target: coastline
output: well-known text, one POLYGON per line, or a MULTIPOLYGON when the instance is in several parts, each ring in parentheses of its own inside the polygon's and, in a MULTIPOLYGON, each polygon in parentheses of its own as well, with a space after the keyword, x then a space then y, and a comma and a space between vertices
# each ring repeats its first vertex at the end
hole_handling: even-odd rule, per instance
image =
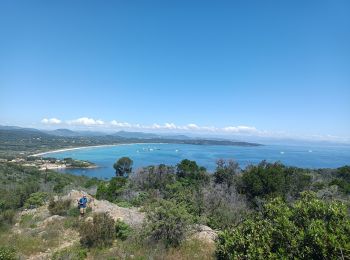
POLYGON ((63 169, 95 169, 100 167, 96 165, 92 165, 85 167, 75 167, 63 165, 46 164, 45 164, 40 167, 40 170, 44 170, 48 169, 52 170, 63 169))
POLYGON ((30 156, 32 156, 37 157, 48 154, 62 152, 74 150, 78 150, 82 149, 93 148, 103 147, 114 146, 123 145, 121 144, 113 144, 109 145, 99 145, 89 146, 75 147, 59 149, 55 150, 51 150, 46 152, 37 153, 30 156))
POLYGON ((126 145, 143 144, 168 144, 166 143, 122 143, 118 144, 112 144, 100 145, 88 146, 76 147, 66 148, 54 150, 49 151, 45 152, 38 153, 30 155, 31 156, 37 157, 48 154, 62 152, 74 150, 77 150, 91 148, 106 147, 115 146, 126 145))

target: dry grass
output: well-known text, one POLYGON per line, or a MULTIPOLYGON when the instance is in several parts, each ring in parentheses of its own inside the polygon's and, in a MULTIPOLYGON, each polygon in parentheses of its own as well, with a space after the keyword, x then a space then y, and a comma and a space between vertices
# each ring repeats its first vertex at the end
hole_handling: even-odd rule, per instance
POLYGON ((42 239, 39 237, 33 236, 30 234, 15 234, 8 237, 8 244, 12 246, 16 249, 16 251, 21 253, 22 254, 27 256, 39 253, 44 251, 47 249, 45 244, 44 244, 42 239))
POLYGON ((130 259, 145 260, 149 259, 162 260, 190 260, 194 259, 207 260, 215 259, 214 254, 215 248, 215 244, 210 244, 197 240, 188 240, 183 243, 180 247, 167 249, 159 244, 147 245, 128 240, 124 241, 118 241, 111 248, 101 249, 94 249, 90 250, 89 254, 87 259, 108 259, 112 260, 117 259, 130 259))
POLYGON ((183 245, 178 248, 172 248, 166 252, 162 259, 177 260, 179 259, 190 260, 194 259, 207 260, 216 258, 214 256, 215 246, 213 243, 209 243, 197 240, 192 240, 190 241, 186 241, 183 245))
POLYGON ((55 251, 56 249, 65 247, 71 245, 79 240, 78 233, 74 230, 65 228, 64 224, 64 220, 55 220, 46 225, 35 216, 31 214, 28 214, 21 216, 19 225, 11 230, 8 230, 0 234, 0 246, 12 246, 20 256, 24 259, 28 258, 30 256, 39 255, 43 252, 47 252, 48 250, 55 251))

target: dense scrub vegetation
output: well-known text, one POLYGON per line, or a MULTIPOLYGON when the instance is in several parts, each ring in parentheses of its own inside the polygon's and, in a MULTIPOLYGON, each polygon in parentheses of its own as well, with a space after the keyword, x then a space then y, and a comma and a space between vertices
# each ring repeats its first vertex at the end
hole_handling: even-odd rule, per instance
POLYGON ((314 257, 316 250, 320 258, 341 257, 340 253, 349 256, 349 240, 343 240, 346 236, 350 237, 348 216, 349 198, 348 186, 350 182, 350 167, 346 166, 338 169, 327 169, 313 170, 288 167, 280 163, 269 163, 264 161, 257 165, 250 166, 243 170, 233 161, 219 160, 214 175, 208 175, 205 169, 199 166, 194 161, 184 160, 175 167, 163 165, 146 167, 135 173, 128 179, 115 177, 108 183, 99 184, 97 196, 120 204, 134 206, 145 206, 149 222, 146 229, 149 237, 155 241, 161 241, 167 246, 178 246, 182 241, 191 224, 204 224, 223 232, 218 241, 217 257, 222 258, 257 258, 258 254, 273 257, 314 257), (316 246, 317 242, 313 241, 311 236, 320 236, 331 241, 337 241, 337 245, 323 240, 325 244, 316 246), (315 223, 314 230, 306 230, 306 223, 315 223), (288 243, 292 243, 294 247, 285 248, 288 243), (278 234, 273 230, 280 230, 278 234), (322 211, 326 215, 320 215, 322 211))
POLYGON ((222 258, 257 258, 258 254, 277 258, 284 257, 314 257, 314 252, 318 251, 318 257, 341 257, 340 253, 349 255, 348 247, 350 241, 342 239, 350 234, 347 208, 349 204, 347 186, 350 182, 348 166, 333 170, 329 169, 311 170, 288 167, 280 163, 269 163, 264 161, 257 165, 248 167, 243 170, 233 161, 218 160, 216 172, 212 175, 208 175, 205 169, 197 165, 194 161, 184 160, 175 167, 163 165, 146 167, 135 173, 128 179, 117 177, 113 178, 109 183, 100 184, 97 191, 97 196, 123 205, 138 206, 143 205, 147 210, 148 224, 145 228, 149 238, 163 243, 167 246, 177 246, 181 244, 190 225, 194 223, 208 225, 214 229, 223 231, 218 242, 217 257, 222 258), (339 241, 337 245, 327 242, 322 246, 316 247, 316 242, 312 240, 312 234, 318 236, 330 235, 329 240, 339 241), (305 230, 306 223, 315 223, 314 230, 305 230), (292 243, 294 247, 285 248, 288 243, 292 243), (332 208, 334 212, 324 212, 332 208), (250 251, 240 252, 240 248, 250 251), (277 235, 273 230, 280 230, 277 235), (235 240, 242 244, 235 245, 235 240), (326 215, 319 215, 322 211, 326 215), (339 233, 333 232, 335 228, 339 233), (301 249, 305 247, 312 249, 301 249))
POLYGON ((79 229, 81 238, 80 241, 83 247, 101 247, 113 245, 112 244, 116 236, 115 231, 115 224, 113 219, 106 213, 101 213, 99 214, 94 214, 92 222, 82 222, 79 229))
POLYGON ((148 237, 156 242, 162 241, 167 246, 179 246, 186 236, 186 234, 188 231, 188 226, 192 221, 192 216, 188 212, 186 208, 183 204, 177 204, 171 200, 159 200, 156 205, 152 205, 152 207, 148 212, 147 217, 147 221, 145 224, 145 232, 148 237))
POLYGON ((54 215, 58 215, 62 216, 66 215, 68 211, 71 207, 71 201, 69 200, 65 200, 61 199, 57 200, 51 199, 48 205, 48 209, 51 214, 54 215))
POLYGON ((244 194, 252 201, 256 201, 258 199, 263 199, 276 197, 280 196, 284 199, 292 199, 298 197, 298 194, 309 187, 311 183, 311 175, 305 174, 299 169, 292 167, 287 167, 280 163, 275 163, 271 164, 264 161, 256 166, 249 166, 242 175, 238 188, 244 194))
POLYGON ((96 179, 92 179, 82 176, 78 176, 67 174, 62 174, 52 171, 40 171, 34 167, 27 167, 19 165, 15 163, 0 163, 0 228, 4 228, 7 226, 12 224, 16 210, 23 208, 29 209, 43 205, 45 202, 49 201, 51 196, 73 189, 78 189, 79 187, 87 189, 97 185, 101 181, 96 179))
MULTIPOLYGON (((81 240, 79 245, 64 249, 54 255, 54 259, 66 259, 73 256, 77 259, 83 259, 87 256, 103 259, 116 259, 124 257, 127 251, 131 255, 153 257, 160 255, 164 258, 171 255, 177 259, 197 254, 203 259, 217 258, 222 259, 286 259, 290 258, 317 259, 350 258, 350 232, 349 203, 350 167, 346 166, 336 169, 325 169, 313 170, 288 167, 279 163, 262 162, 242 169, 233 161, 218 160, 216 171, 212 174, 208 174, 206 169, 189 160, 184 160, 175 166, 160 165, 145 167, 130 174, 131 163, 121 171, 117 171, 115 177, 108 181, 38 170, 9 163, 0 163, 0 201, 2 230, 14 224, 13 219, 18 209, 37 207, 47 202, 51 214, 65 216, 67 225, 79 231, 81 240), (122 221, 115 221, 106 214, 92 215, 91 211, 86 214, 93 216, 92 221, 77 223, 79 211, 69 203, 59 199, 52 200, 52 194, 61 194, 72 188, 80 187, 87 189, 97 187, 96 198, 108 200, 122 207, 138 207, 146 213, 146 220, 140 229, 134 230, 122 221), (219 236, 216 242, 216 252, 207 245, 199 241, 188 240, 196 226, 206 225, 217 231, 219 236)), ((28 226, 35 225, 35 221, 29 216, 22 220, 28 226)), ((2 253, 13 254, 13 248, 3 246, 2 253)))
POLYGON ((226 230, 219 235, 217 253, 218 259, 256 259, 261 258, 284 259, 342 259, 350 254, 350 218, 348 214, 346 206, 342 203, 336 202, 330 202, 318 199, 315 193, 311 192, 303 192, 301 198, 291 205, 289 205, 280 198, 276 198, 265 204, 262 210, 259 214, 249 217, 233 229, 226 230))

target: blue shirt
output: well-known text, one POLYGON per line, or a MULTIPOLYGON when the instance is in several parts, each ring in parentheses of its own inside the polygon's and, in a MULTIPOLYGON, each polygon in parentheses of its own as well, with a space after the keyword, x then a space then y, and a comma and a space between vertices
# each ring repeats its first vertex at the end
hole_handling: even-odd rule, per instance
POLYGON ((88 202, 87 198, 81 197, 83 198, 80 198, 79 202, 79 206, 82 208, 86 208, 87 204, 87 200, 88 202))

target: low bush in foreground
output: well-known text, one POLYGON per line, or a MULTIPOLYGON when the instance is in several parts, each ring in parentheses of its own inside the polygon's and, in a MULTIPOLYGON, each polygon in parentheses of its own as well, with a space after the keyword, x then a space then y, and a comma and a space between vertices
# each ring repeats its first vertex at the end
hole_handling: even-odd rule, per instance
POLYGON ((24 205, 25 208, 35 208, 43 205, 44 204, 46 199, 47 199, 48 195, 46 192, 36 192, 31 194, 30 194, 29 198, 26 201, 24 205))
POLYGON ((115 226, 116 238, 123 240, 126 240, 130 235, 132 231, 131 227, 127 224, 124 222, 120 220, 117 220, 115 226))
POLYGON ((47 246, 44 241, 40 237, 36 236, 32 236, 34 235, 30 233, 23 233, 19 234, 16 234, 12 236, 10 236, 7 242, 7 243, 15 248, 18 253, 28 256, 47 250, 47 246))
POLYGON ((296 201, 291 207, 278 198, 265 205, 261 215, 249 218, 234 228, 221 233, 218 238, 216 254, 219 259, 261 259, 265 258, 270 259, 348 259, 350 256, 350 219, 344 204, 337 202, 329 202, 317 199, 315 194, 310 192, 304 192, 300 200, 296 201))
POLYGON ((140 238, 136 238, 135 234, 124 241, 118 241, 114 247, 108 248, 91 248, 89 251, 89 259, 117 260, 124 259, 132 260, 130 259, 144 260, 149 259, 160 260, 164 259, 169 260, 190 260, 194 259, 201 260, 213 260, 214 258, 215 245, 212 243, 208 243, 204 241, 196 240, 185 240, 179 247, 170 247, 166 248, 162 243, 149 243, 144 241, 140 238))
POLYGON ((70 248, 65 248, 55 253, 52 258, 54 260, 65 260, 69 259, 76 260, 82 260, 86 259, 87 255, 87 249, 85 249, 78 247, 68 247, 70 248))
POLYGON ((149 209, 147 213, 147 226, 145 227, 146 233, 150 238, 156 241, 163 242, 167 246, 179 246, 184 239, 189 225, 192 221, 192 216, 188 213, 186 209, 183 205, 172 202, 174 201, 160 200, 157 204, 149 209))
POLYGON ((36 225, 36 219, 34 215, 29 213, 30 214, 25 214, 21 215, 20 222, 19 220, 20 226, 21 227, 26 228, 31 227, 29 228, 34 228, 36 225))
POLYGON ((101 247, 108 246, 112 245, 113 241, 115 238, 115 224, 113 219, 106 213, 97 213, 99 214, 94 214, 92 222, 85 222, 80 225, 79 232, 81 237, 80 241, 83 247, 101 247))
POLYGON ((67 215, 68 210, 69 210, 71 205, 71 201, 69 200, 64 200, 60 199, 58 200, 51 200, 49 203, 48 208, 49 212, 53 215, 60 215, 62 216, 67 215))
POLYGON ((16 258, 16 253, 15 249, 11 247, 7 247, 1 246, 0 249, 0 260, 15 260, 16 258))
POLYGON ((0 213, 0 226, 5 225, 9 225, 14 224, 14 220, 16 212, 14 210, 10 209, 6 210, 5 210, 0 213))

